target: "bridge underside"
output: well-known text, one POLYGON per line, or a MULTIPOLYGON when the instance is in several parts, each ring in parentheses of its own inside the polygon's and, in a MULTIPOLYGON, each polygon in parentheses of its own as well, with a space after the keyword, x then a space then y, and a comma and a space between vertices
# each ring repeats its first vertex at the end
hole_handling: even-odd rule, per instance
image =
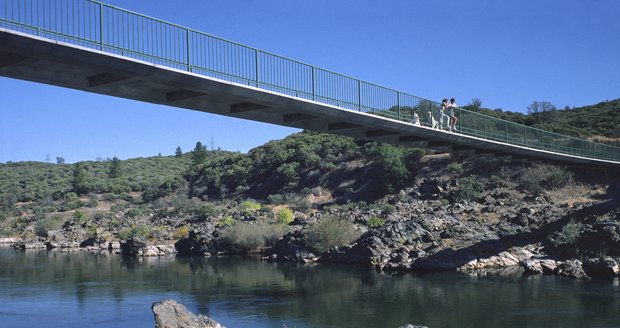
POLYGON ((87 48, 55 41, 0 28, 0 75, 8 77, 54 85, 96 93, 170 106, 292 127, 367 139, 377 140, 394 144, 416 146, 439 152, 473 152, 515 159, 533 159, 590 165, 617 166, 616 162, 569 155, 508 144, 415 125, 404 122, 271 92, 248 85, 237 84, 209 77, 87 48))

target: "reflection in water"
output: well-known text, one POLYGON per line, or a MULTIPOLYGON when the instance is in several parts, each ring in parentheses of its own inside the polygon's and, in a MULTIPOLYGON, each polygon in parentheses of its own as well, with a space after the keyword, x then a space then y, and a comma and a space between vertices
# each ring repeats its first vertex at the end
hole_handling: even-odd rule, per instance
POLYGON ((519 272, 464 274, 450 273, 426 275, 389 275, 353 266, 277 264, 248 259, 183 257, 129 258, 107 253, 97 254, 88 253, 26 252, 0 247, 0 318, 7 327, 81 327, 86 325, 94 327, 154 327, 150 304, 165 298, 173 298, 186 305, 192 311, 206 314, 230 327, 397 327, 405 323, 423 324, 432 327, 617 327, 620 322, 620 288, 617 281, 582 282, 551 277, 522 278, 519 272))

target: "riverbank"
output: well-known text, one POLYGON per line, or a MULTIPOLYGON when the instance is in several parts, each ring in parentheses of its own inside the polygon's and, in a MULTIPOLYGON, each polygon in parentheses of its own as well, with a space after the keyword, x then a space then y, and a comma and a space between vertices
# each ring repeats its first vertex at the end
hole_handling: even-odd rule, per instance
POLYGON ((260 146, 246 154, 221 151, 206 151, 201 144, 189 154, 122 161, 78 163, 74 166, 33 163, 1 164, 0 184, 7 185, 0 202, 0 236, 20 238, 15 246, 23 249, 48 248, 67 250, 110 250, 133 256, 155 256, 177 252, 181 255, 253 254, 274 262, 354 263, 386 271, 433 272, 523 266, 529 273, 555 274, 577 277, 616 277, 620 246, 620 173, 605 169, 589 169, 500 159, 467 153, 433 154, 417 149, 305 132, 260 146))
POLYGON ((620 250, 620 215, 614 199, 597 199, 591 196, 587 202, 569 202, 585 188, 547 192, 537 197, 518 199, 516 191, 498 187, 483 193, 474 201, 449 204, 443 200, 456 188, 448 181, 430 178, 421 180, 420 184, 371 205, 349 204, 304 212, 290 211, 290 222, 276 215, 282 207, 270 207, 253 202, 246 202, 205 220, 189 220, 177 217, 135 217, 134 229, 148 227, 150 231, 171 225, 179 228, 159 231, 159 238, 136 235, 126 239, 119 238, 119 228, 110 220, 66 221, 60 230, 48 230, 46 236, 26 235, 13 246, 21 249, 42 248, 76 251, 80 250, 93 251, 109 250, 131 256, 155 256, 172 254, 205 256, 239 254, 256 254, 268 261, 343 263, 359 264, 387 271, 433 272, 438 271, 463 271, 515 267, 524 267, 527 274, 551 274, 579 278, 597 277, 610 278, 618 275, 617 255, 620 250), (89 236, 83 240, 76 236, 89 236), (87 231, 96 231, 92 236, 87 231))

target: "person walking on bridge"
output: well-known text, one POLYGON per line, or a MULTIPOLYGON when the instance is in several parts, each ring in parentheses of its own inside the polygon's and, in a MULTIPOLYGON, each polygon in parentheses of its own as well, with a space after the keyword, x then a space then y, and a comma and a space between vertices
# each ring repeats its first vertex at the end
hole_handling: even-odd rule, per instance
POLYGON ((448 105, 449 109, 449 115, 448 113, 449 119, 449 131, 457 131, 456 124, 458 120, 458 119, 456 115, 456 110, 459 106, 455 103, 455 98, 451 98, 450 100, 450 104, 448 105))
POLYGON ((446 113, 450 105, 447 98, 442 99, 441 109, 440 107, 438 112, 439 122, 439 129, 444 129, 444 127, 450 127, 449 122, 449 117, 446 113), (444 121, 446 122, 445 126, 444 125, 444 121))

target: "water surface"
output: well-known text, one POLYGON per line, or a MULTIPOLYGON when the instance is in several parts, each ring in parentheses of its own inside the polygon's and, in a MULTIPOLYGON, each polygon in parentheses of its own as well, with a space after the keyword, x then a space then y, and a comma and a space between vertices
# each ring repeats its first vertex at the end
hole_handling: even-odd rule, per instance
POLYGON ((113 254, 67 253, 40 251, 26 252, 0 246, 0 327, 155 327, 150 305, 168 297, 186 305, 192 311, 209 315, 229 328, 246 327, 397 327, 405 323, 423 324, 432 328, 449 327, 620 327, 620 289, 618 280, 584 282, 554 277, 522 277, 520 272, 507 275, 488 274, 483 276, 453 273, 420 275, 406 274, 389 275, 356 266, 277 264, 233 257, 223 258, 185 258, 172 256, 155 258, 128 258, 113 254))

